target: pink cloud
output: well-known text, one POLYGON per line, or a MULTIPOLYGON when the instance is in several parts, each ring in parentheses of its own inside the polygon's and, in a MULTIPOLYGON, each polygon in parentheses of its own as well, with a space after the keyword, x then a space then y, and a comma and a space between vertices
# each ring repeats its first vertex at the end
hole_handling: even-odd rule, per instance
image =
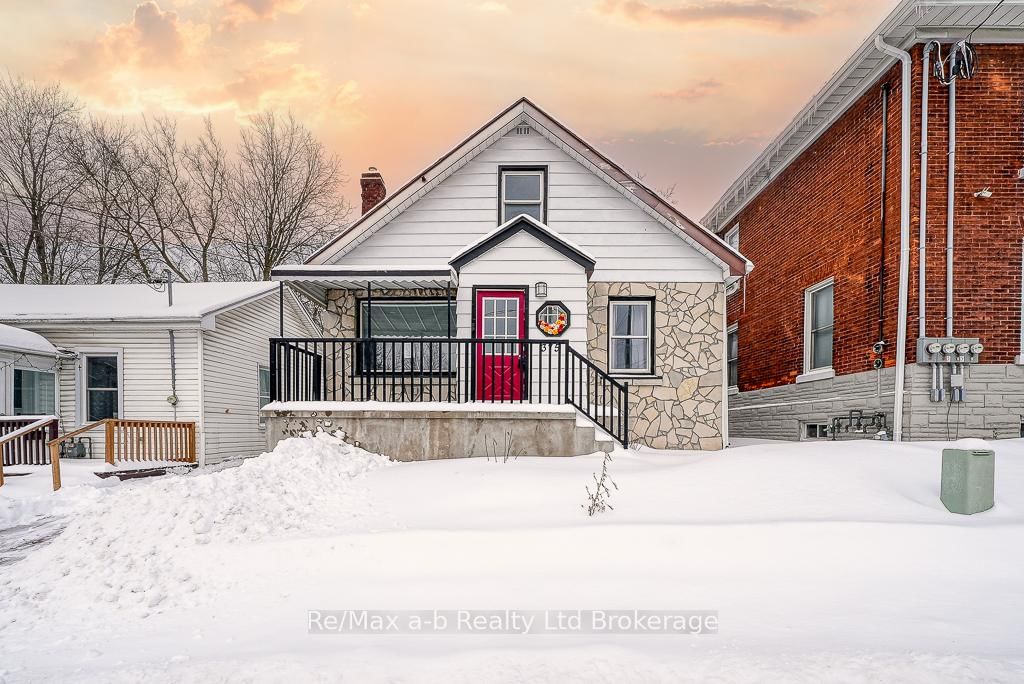
POLYGON ((638 24, 659 24, 678 28, 719 23, 736 23, 776 28, 785 30, 810 22, 818 16, 815 12, 781 0, 706 0, 702 2, 687 2, 666 6, 657 5, 641 0, 604 0, 596 6, 597 12, 606 16, 622 18, 638 24))
POLYGON ((662 99, 673 100, 698 100, 706 97, 721 89, 724 85, 720 80, 713 79, 705 79, 690 85, 675 89, 670 89, 660 90, 653 93, 655 97, 662 99))

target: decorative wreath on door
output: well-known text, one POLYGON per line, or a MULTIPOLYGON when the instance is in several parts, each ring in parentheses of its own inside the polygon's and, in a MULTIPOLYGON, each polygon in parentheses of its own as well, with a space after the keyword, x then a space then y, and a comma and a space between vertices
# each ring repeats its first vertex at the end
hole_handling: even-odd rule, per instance
POLYGON ((551 337, 559 337, 570 327, 570 315, 567 307, 561 301, 547 301, 538 308, 536 316, 536 327, 545 335, 551 337))

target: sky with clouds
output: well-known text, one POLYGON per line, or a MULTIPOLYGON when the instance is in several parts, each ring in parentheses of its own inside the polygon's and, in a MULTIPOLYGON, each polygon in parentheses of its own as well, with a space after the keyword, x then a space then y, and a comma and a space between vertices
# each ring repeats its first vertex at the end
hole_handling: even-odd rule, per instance
POLYGON ((349 176, 348 195, 358 196, 358 174, 373 164, 394 189, 520 95, 526 95, 657 189, 675 186, 674 202, 698 219, 722 191, 791 118, 895 5, 897 0, 153 0, 0 0, 0 21, 9 31, 0 49, 5 69, 38 80, 59 80, 94 112, 130 118, 159 112, 176 115, 187 133, 207 114, 230 140, 251 113, 264 109, 291 109, 340 157, 349 176))

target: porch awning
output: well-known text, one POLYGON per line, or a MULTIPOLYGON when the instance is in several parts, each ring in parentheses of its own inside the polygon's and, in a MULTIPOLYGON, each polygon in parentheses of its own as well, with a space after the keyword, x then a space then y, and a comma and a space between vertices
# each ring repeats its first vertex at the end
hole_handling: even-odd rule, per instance
POLYGON ((365 290, 369 287, 376 289, 444 289, 457 286, 457 276, 447 264, 415 267, 403 266, 329 265, 287 265, 274 268, 271 274, 271 280, 287 282, 319 301, 323 301, 328 289, 365 290))

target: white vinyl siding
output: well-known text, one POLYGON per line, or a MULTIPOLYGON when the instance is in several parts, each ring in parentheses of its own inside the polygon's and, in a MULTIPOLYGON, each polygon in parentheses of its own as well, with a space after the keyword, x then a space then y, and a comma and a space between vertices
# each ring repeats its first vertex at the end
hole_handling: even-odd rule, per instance
POLYGON ((597 261, 592 281, 651 282, 722 282, 722 269, 630 200, 541 135, 534 133, 527 135, 504 135, 343 257, 330 263, 359 264, 433 265, 447 262, 453 255, 497 226, 499 166, 545 166, 547 170, 547 226, 591 253, 597 261))
MULTIPOLYGON (((259 376, 256 368, 269 362, 269 338, 278 335, 278 299, 276 291, 253 302, 216 315, 215 330, 203 330, 204 373, 203 396, 205 411, 200 410, 198 323, 174 327, 177 406, 172 406, 166 399, 172 394, 168 329, 155 324, 119 322, 97 322, 86 325, 30 326, 57 346, 85 353, 105 353, 109 350, 119 350, 121 358, 122 391, 120 399, 122 418, 197 422, 197 454, 205 448, 208 464, 232 456, 255 456, 265 450, 265 432, 258 420, 259 376)), ((76 360, 62 360, 59 375, 59 398, 60 432, 68 432, 79 426, 82 413, 80 402, 83 355, 76 360)), ((290 295, 286 301, 286 335, 307 337, 320 334, 311 330, 290 295)), ((87 434, 92 440, 94 457, 103 458, 103 430, 93 430, 87 434)))
MULTIPOLYGON (((260 383, 258 368, 269 364, 269 339, 279 334, 279 297, 275 293, 216 316, 216 330, 203 332, 204 375, 203 396, 205 406, 204 423, 206 462, 211 463, 229 458, 258 455, 266 449, 266 438, 259 414, 260 383)), ((285 336, 294 337, 318 336, 319 332, 311 330, 299 311, 293 297, 288 293, 285 302, 285 336)))
MULTIPOLYGON (((170 349, 167 329, 153 325, 115 322, 97 322, 86 325, 31 326, 30 329, 43 335, 56 346, 82 352, 104 354, 119 350, 121 357, 121 418, 134 419, 199 421, 197 329, 175 329, 176 384, 178 400, 176 408, 166 401, 171 392, 170 349)), ((60 432, 68 432, 81 425, 84 418, 84 408, 79 404, 83 389, 81 385, 83 356, 75 360, 61 360, 59 376, 59 402, 60 432)), ((92 439, 93 457, 103 458, 104 439, 103 430, 93 430, 87 434, 92 439)))
POLYGON ((550 340, 535 326, 535 312, 546 300, 558 300, 565 304, 570 313, 571 325, 560 339, 568 341, 581 353, 586 353, 587 328, 587 282, 584 268, 525 232, 519 232, 464 266, 460 274, 457 296, 457 329, 459 337, 474 337, 476 332, 472 329, 473 287, 501 290, 525 287, 529 289, 527 305, 526 330, 528 338, 550 340), (537 281, 547 282, 548 296, 539 299, 533 289, 537 281))

